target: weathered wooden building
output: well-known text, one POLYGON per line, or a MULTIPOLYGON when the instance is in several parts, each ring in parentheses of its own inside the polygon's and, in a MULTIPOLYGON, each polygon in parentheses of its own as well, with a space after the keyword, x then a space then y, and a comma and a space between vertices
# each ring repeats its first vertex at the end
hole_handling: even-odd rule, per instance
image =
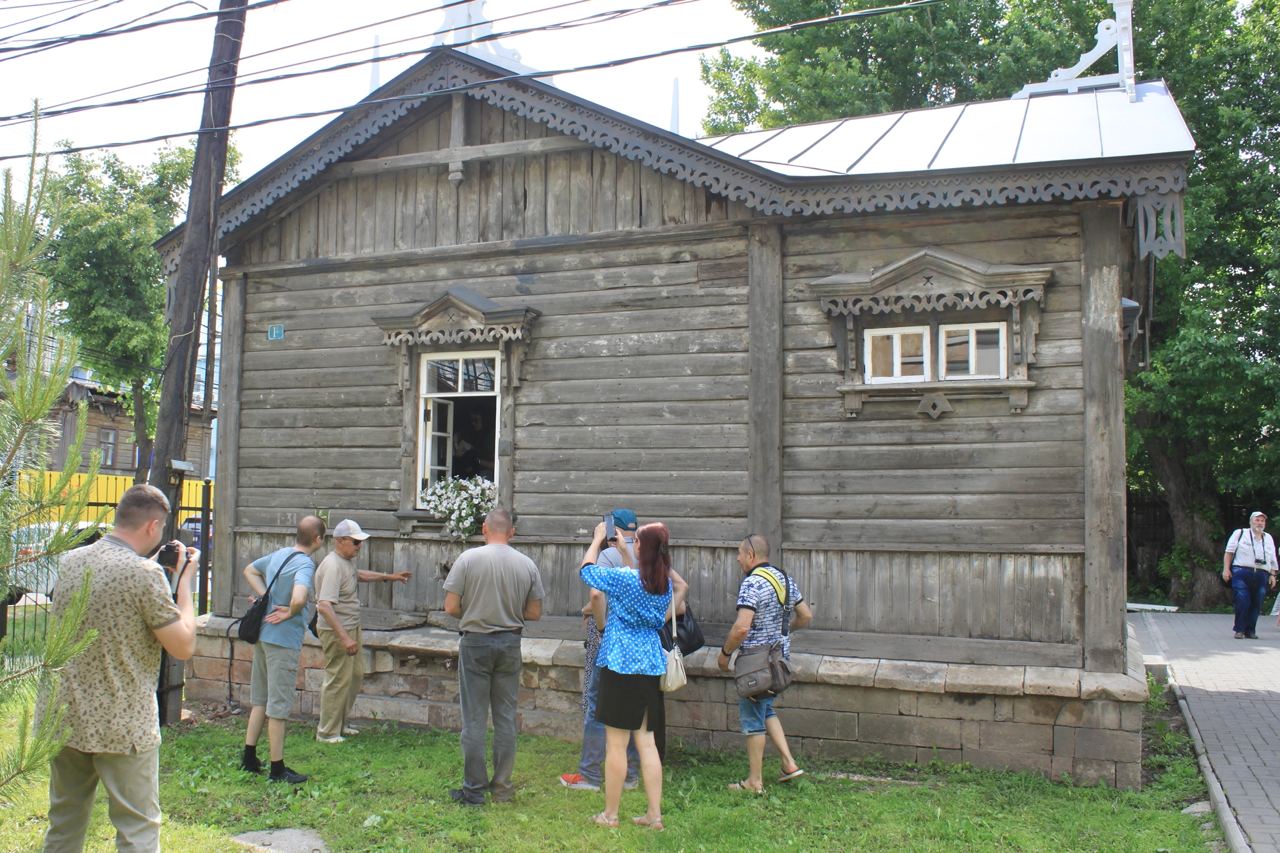
MULTIPOLYGON (((712 622, 732 621, 738 541, 751 530, 769 534, 815 610, 815 630, 798 636, 802 685, 788 698, 814 716, 787 722, 803 747, 912 760, 937 755, 1136 785, 1138 683, 1125 628, 1123 374, 1140 357, 1153 257, 1180 248, 1185 163, 1194 145, 1164 84, 1150 82, 889 114, 690 141, 452 50, 438 50, 223 198, 220 229, 225 289, 217 539, 216 613, 241 612, 245 590, 236 568, 285 540, 300 515, 321 510, 375 532, 362 557, 368 565, 414 568, 409 585, 374 585, 367 605, 375 646, 399 652, 385 668, 411 667, 419 626, 444 600, 436 568, 461 550, 419 506, 422 487, 442 476, 493 472, 502 500, 518 512, 519 545, 543 567, 549 615, 575 613, 584 598, 576 570, 588 527, 614 505, 667 523, 699 613, 712 622)), ((711 745, 733 736, 732 702, 708 666, 706 681, 671 719, 677 733, 711 745)), ((565 664, 551 652, 530 667, 565 664)), ((536 701, 524 719, 536 731, 536 701)))

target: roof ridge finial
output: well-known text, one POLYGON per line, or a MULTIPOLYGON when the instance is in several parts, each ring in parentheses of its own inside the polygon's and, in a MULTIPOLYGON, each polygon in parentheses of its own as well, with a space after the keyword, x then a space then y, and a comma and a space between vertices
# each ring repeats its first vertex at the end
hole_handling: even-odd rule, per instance
POLYGON ((1136 82, 1132 17, 1133 0, 1108 0, 1115 11, 1114 17, 1100 22, 1096 32, 1096 44, 1091 50, 1081 55, 1078 62, 1072 67, 1055 69, 1046 82, 1029 84, 1011 97, 1021 99, 1037 94, 1072 93, 1084 89, 1096 89, 1113 86, 1123 88, 1130 101, 1136 101, 1136 82), (1078 76, 1090 67, 1113 47, 1117 50, 1118 73, 1084 77, 1078 76))

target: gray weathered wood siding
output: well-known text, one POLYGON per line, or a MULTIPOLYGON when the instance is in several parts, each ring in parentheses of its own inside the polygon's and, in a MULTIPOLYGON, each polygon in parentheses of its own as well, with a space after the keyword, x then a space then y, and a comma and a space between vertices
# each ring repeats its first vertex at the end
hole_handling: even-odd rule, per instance
MULTIPOLYGON (((743 206, 599 150, 582 150, 465 163, 463 180, 455 186, 449 179, 449 166, 435 165, 380 174, 335 178, 321 176, 317 186, 303 186, 298 199, 242 239, 239 263, 255 264, 339 256, 384 254, 397 251, 515 239, 718 222, 749 216, 743 206)), ((409 124, 404 130, 353 154, 349 161, 448 149, 451 136, 451 112, 446 105, 409 124)), ((546 127, 480 102, 467 102, 467 145, 545 138, 546 127)))

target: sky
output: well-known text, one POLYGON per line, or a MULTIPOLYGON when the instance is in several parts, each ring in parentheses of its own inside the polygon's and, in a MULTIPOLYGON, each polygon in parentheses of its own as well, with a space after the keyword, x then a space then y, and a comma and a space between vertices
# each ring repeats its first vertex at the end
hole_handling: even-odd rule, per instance
MULTIPOLYGON (((608 11, 643 7, 654 0, 474 0, 469 6, 441 12, 444 0, 288 0, 248 13, 238 87, 233 104, 233 125, 275 116, 352 105, 416 61, 413 56, 285 82, 243 85, 268 68, 307 61, 293 71, 371 57, 377 39, 382 57, 466 38, 464 34, 437 35, 439 30, 472 20, 490 20, 493 33, 559 23, 608 11), (358 26, 360 31, 283 50, 279 48, 358 26), (356 54, 317 61, 321 57, 348 51, 356 54)), ((35 98, 47 109, 70 101, 101 102, 205 83, 214 24, 213 17, 115 37, 74 43, 27 56, 0 53, 0 117, 29 111, 35 98), (175 74, 183 75, 162 83, 149 81, 175 74)), ((673 5, 579 28, 512 35, 497 42, 500 50, 537 70, 571 67, 751 33, 753 24, 727 0, 672 0, 673 5)), ((699 79, 698 53, 687 53, 612 69, 555 76, 553 85, 641 120, 691 136, 699 136, 709 94, 699 79), (679 127, 672 128, 673 87, 679 82, 679 127)), ((218 0, 0 0, 0 50, 52 37, 99 31, 145 15, 148 22, 216 10, 218 0), (34 32, 24 32, 79 13, 83 16, 34 32)), ((45 150, 64 140, 81 146, 185 132, 198 125, 202 97, 197 95, 42 119, 39 146, 45 150)), ((333 115, 235 131, 234 142, 243 157, 239 175, 247 178, 332 119, 333 115)), ((31 122, 0 120, 0 155, 23 154, 31 149, 31 122)), ((114 149, 127 162, 150 162, 159 143, 114 149)), ((20 161, 0 161, 0 168, 22 167, 20 161)), ((733 49, 740 56, 754 49, 742 44, 733 49)))

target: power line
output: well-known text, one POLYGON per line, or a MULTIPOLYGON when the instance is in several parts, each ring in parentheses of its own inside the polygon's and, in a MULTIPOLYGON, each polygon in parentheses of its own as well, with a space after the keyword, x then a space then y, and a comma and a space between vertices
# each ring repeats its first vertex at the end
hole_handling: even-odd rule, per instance
POLYGON ((46 2, 39 2, 16 5, 8 5, 0 6, 0 11, 7 11, 17 9, 33 8, 59 5, 63 6, 78 2, 78 0, 46 0, 46 2))
MULTIPOLYGON (((30 23, 67 12, 67 8, 51 11, 22 20, 0 25, 0 29, 6 29, 30 23)), ((71 8, 76 9, 102 2, 102 0, 72 0, 78 4, 71 8)), ((33 32, 46 26, 52 26, 95 10, 88 10, 54 23, 35 28, 26 32, 33 32)), ((113 0, 114 3, 120 0, 113 0)))
MULTIPOLYGON (((75 107, 66 106, 95 96, 91 96, 16 114, 0 116, 0 127, 26 123, 37 117, 43 119, 103 108, 127 106, 203 93, 210 83, 203 83, 115 101, 101 102, 75 107)), ((440 6, 405 15, 328 34, 255 54, 247 58, 254 58, 373 27, 469 3, 473 0, 453 0, 440 6)), ((291 75, 265 80, 248 80, 244 78, 350 55, 369 52, 373 47, 362 47, 240 74, 236 82, 239 87, 265 82, 273 82, 307 75, 291 75)), ((581 5, 593 0, 570 0, 557 4, 498 17, 485 22, 491 24, 581 5)), ((313 70, 309 73, 317 74, 349 69, 360 65, 398 60, 422 52, 416 50, 313 70)), ((475 24, 465 24, 444 29, 425 35, 416 35, 381 43, 380 48, 474 28, 475 24)), ((461 45, 561 27, 557 24, 489 35, 457 43, 461 45)), ((103 93, 108 94, 188 75, 204 69, 195 69, 103 93)), ((680 5, 698 0, 663 0, 653 6, 680 5)), ((215 86, 229 82, 221 79, 212 82, 215 86)), ((614 14, 603 11, 588 17, 614 14)))
MULTIPOLYGON (((717 41, 695 44, 589 64, 558 69, 511 74, 470 83, 451 86, 429 92, 375 99, 367 99, 345 106, 277 116, 194 131, 179 131, 138 139, 56 149, 40 152, 35 156, 51 156, 153 143, 210 132, 245 129, 288 121, 315 118, 378 105, 418 100, 467 91, 499 83, 558 76, 619 67, 662 57, 713 49, 825 25, 913 10, 943 3, 948 0, 909 0, 903 3, 828 16, 771 28, 717 41)), ((0 161, 27 159, 33 155, 28 153, 0 155, 0 161)), ((488 35, 466 43, 492 40, 488 35)))
MULTIPOLYGON (((0 53, 8 53, 13 55, 0 57, 0 62, 9 61, 71 44, 137 32, 171 24, 185 23, 218 16, 222 13, 216 10, 195 14, 180 18, 174 18, 140 24, 134 26, 61 37, 30 45, 19 47, 0 47, 0 53)), ((288 0, 259 0, 246 6, 246 11, 277 5, 288 0)))

